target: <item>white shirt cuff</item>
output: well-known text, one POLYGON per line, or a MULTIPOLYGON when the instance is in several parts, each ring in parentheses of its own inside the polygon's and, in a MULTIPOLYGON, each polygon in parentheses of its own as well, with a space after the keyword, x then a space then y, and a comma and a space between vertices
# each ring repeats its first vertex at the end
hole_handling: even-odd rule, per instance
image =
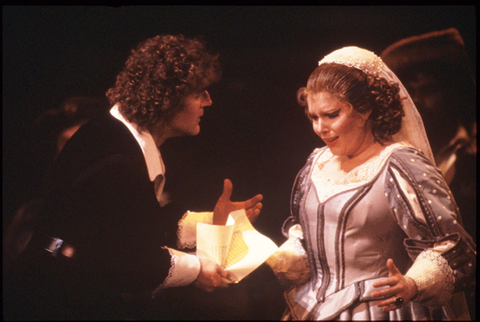
POLYGON ((200 261, 195 255, 189 254, 166 247, 163 248, 168 250, 171 256, 171 266, 168 274, 163 283, 153 292, 153 296, 165 288, 174 287, 185 286, 190 284, 195 281, 198 276, 200 272, 200 261))
POLYGON ((177 239, 177 245, 179 249, 192 248, 196 247, 196 243, 197 235, 196 237, 197 229, 197 223, 199 222, 207 224, 212 224, 213 218, 213 212, 193 212, 187 211, 179 222, 178 224, 177 239))

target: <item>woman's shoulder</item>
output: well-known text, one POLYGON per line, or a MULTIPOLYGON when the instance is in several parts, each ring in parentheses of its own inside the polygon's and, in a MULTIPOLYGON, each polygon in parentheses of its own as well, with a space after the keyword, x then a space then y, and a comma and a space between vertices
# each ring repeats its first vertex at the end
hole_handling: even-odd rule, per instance
POLYGON ((402 162, 406 164, 420 164, 424 165, 435 166, 425 155, 421 150, 407 143, 400 142, 392 144, 391 153, 392 159, 402 162))
POLYGON ((390 166, 393 166, 402 172, 407 172, 422 181, 427 179, 443 180, 443 177, 441 172, 431 160, 427 158, 421 150, 408 144, 398 143, 397 148, 392 153, 390 159, 390 166))

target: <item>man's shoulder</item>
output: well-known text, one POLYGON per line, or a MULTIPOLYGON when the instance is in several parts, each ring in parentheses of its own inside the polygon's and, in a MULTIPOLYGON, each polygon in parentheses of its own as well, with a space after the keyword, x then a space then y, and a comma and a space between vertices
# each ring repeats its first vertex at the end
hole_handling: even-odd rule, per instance
POLYGON ((109 138, 113 137, 116 135, 128 136, 129 132, 126 126, 120 121, 111 115, 107 114, 92 119, 81 127, 78 131, 79 134, 84 134, 100 136, 105 136, 109 138))
POLYGON ((80 145, 84 147, 99 148, 106 150, 113 150, 120 149, 122 150, 136 144, 136 140, 126 126, 121 122, 110 115, 107 115, 92 119, 81 127, 69 141, 72 141, 72 145, 80 145))
POLYGON ((92 120, 82 126, 72 137, 67 143, 60 154, 57 159, 57 165, 68 168, 75 167, 83 168, 99 162, 104 159, 113 156, 122 156, 124 159, 143 161, 143 155, 140 147, 134 137, 125 125, 110 115, 106 115, 92 120))

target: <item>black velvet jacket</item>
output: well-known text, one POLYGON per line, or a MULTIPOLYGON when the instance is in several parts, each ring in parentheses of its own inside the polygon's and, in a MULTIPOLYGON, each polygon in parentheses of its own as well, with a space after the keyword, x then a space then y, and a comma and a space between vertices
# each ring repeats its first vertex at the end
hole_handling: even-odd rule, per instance
POLYGON ((56 318, 102 318, 124 319, 131 306, 138 307, 139 298, 149 299, 150 295, 167 277, 171 264, 171 255, 161 246, 173 246, 179 217, 172 214, 158 203, 141 148, 134 137, 125 125, 110 115, 91 121, 79 129, 66 145, 57 159, 50 186, 45 189, 45 205, 39 216, 40 226, 29 247, 17 265, 15 285, 23 285, 22 295, 16 295, 10 304, 19 309, 28 305, 31 312, 49 319, 56 318), (73 258, 65 258, 60 255, 55 258, 38 246, 37 239, 41 241, 45 236, 60 238, 74 247, 75 251, 73 258), (32 303, 24 303, 25 297, 32 298, 32 303))

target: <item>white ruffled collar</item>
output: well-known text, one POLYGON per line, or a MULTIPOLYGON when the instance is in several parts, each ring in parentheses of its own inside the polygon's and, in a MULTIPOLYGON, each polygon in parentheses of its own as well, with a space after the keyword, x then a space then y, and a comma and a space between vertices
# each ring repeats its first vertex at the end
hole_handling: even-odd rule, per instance
POLYGON ((154 140, 151 134, 147 131, 139 131, 137 125, 126 120, 120 113, 116 104, 110 109, 110 114, 120 121, 125 124, 135 138, 139 144, 143 152, 147 167, 149 175, 150 180, 154 181, 157 176, 160 175, 165 176, 165 166, 160 152, 158 148, 155 144, 154 140))

